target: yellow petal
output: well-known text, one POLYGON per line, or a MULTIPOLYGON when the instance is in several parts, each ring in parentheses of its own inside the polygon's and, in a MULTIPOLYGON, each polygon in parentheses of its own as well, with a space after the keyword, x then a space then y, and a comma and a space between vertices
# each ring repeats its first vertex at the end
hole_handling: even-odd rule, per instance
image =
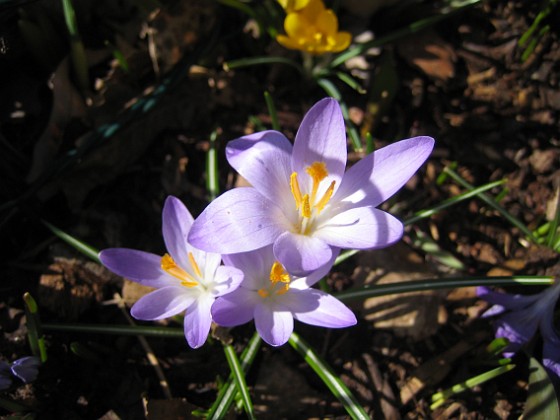
POLYGON ((284 23, 284 28, 288 37, 293 38, 298 38, 300 37, 305 38, 309 37, 309 30, 311 26, 310 22, 304 17, 299 13, 291 13, 286 16, 284 23))
POLYGON ((317 30, 327 35, 333 35, 337 33, 338 29, 338 20, 336 16, 332 10, 325 10, 317 16, 316 24, 317 30))
POLYGON ((310 0, 278 0, 278 3, 289 13, 295 11, 301 10, 309 4, 310 0))
POLYGON ((291 38, 281 34, 276 37, 277 42, 286 48, 291 49, 301 50, 302 49, 299 43, 298 43, 291 38))
POLYGON ((325 6, 322 0, 311 0, 307 6, 299 11, 299 12, 307 21, 311 22, 315 22, 318 16, 325 11, 325 6))
POLYGON ((332 52, 340 52, 348 48, 352 40, 352 37, 350 33, 346 32, 338 32, 334 37, 335 42, 335 46, 333 47, 332 52))

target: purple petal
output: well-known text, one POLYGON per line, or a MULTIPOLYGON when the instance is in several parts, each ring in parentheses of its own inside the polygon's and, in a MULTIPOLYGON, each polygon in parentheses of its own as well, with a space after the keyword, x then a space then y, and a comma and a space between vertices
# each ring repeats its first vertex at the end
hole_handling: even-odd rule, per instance
POLYGON ((12 382, 12 380, 10 377, 10 367, 8 363, 4 361, 0 361, 0 391, 7 389, 11 386, 12 382))
POLYGON ((12 382, 11 378, 2 374, 0 374, 0 391, 2 391, 9 388, 11 386, 12 382))
POLYGON ((192 225, 188 240, 193 246, 206 251, 224 254, 243 252, 263 247, 272 243, 289 225, 280 208, 264 197, 253 188, 236 188, 225 193, 210 203, 192 225))
POLYGON ((355 205, 376 207, 397 192, 414 174, 430 155, 434 145, 434 139, 422 136, 397 142, 380 149, 365 157, 355 164, 347 171, 333 200, 349 202, 355 205))
POLYGON ((302 290, 290 290, 282 301, 282 304, 289 308, 295 319, 301 322, 312 325, 330 328, 341 328, 355 325, 357 322, 356 318, 352 311, 341 302, 332 296, 326 293, 316 289, 302 290))
POLYGON ((21 380, 26 383, 33 382, 37 378, 38 374, 38 370, 40 365, 40 361, 37 357, 33 356, 28 356, 19 359, 13 362, 11 368, 12 373, 21 380))
POLYGON ((171 256, 180 267, 184 269, 190 266, 188 258, 187 237, 193 221, 193 217, 183 203, 175 197, 169 195, 165 202, 162 214, 162 231, 166 247, 171 256))
MULTIPOLYGON (((239 173, 255 188, 263 195, 272 201, 277 202, 279 197, 291 197, 290 182, 292 145, 284 135, 275 131, 264 131, 240 138, 229 142, 226 148, 226 155, 229 163, 239 173)), ((292 208, 294 203, 289 203, 292 208)))
POLYGON ((312 286, 322 279, 331 269, 334 263, 340 252, 340 248, 331 247, 332 253, 331 259, 325 264, 305 277, 300 277, 294 278, 290 284, 290 289, 305 290, 312 286))
POLYGON ((275 346, 279 346, 285 344, 293 331, 293 317, 291 313, 286 311, 281 311, 264 304, 255 306, 255 325, 258 332, 262 339, 270 345, 275 346))
POLYGON ((556 332, 554 332, 551 334, 546 334, 543 331, 543 364, 547 370, 553 373, 560 378, 560 338, 556 332))
POLYGON ((506 313, 495 320, 496 338, 503 337, 507 338, 510 343, 503 353, 515 353, 534 336, 539 325, 540 317, 531 312, 531 308, 525 310, 506 313))
MULTIPOLYGON (((332 98, 325 98, 315 104, 306 114, 296 135, 292 157, 292 169, 303 177, 306 168, 315 162, 325 162, 329 176, 321 183, 328 187, 332 180, 336 181, 334 189, 338 188, 344 174, 347 158, 347 145, 345 127, 341 110, 337 101, 332 98)), ((304 179, 299 179, 300 183, 304 183, 304 179)))
POLYGON ((273 249, 276 259, 283 265, 287 272, 293 275, 302 277, 323 266, 328 263, 332 256, 333 251, 329 245, 321 239, 309 236, 285 232, 274 242, 273 249))
POLYGON ((184 319, 184 329, 186 338, 189 345, 194 349, 201 347, 205 342, 210 330, 212 320, 211 311, 211 307, 214 302, 214 298, 209 296, 204 296, 197 300, 196 303, 189 307, 184 319))
POLYGON ((243 271, 244 277, 242 287, 251 290, 257 290, 267 284, 272 266, 275 261, 272 244, 271 245, 249 252, 223 255, 224 264, 236 267, 243 271))
MULTIPOLYGON (((540 329, 543 339, 543 365, 548 371, 556 375, 557 379, 560 379, 560 337, 556 330, 554 323, 555 300, 551 300, 544 313, 540 323, 540 329)), ((553 293, 557 290, 548 290, 553 293)), ((558 287, 557 285, 552 287, 558 287)))
POLYGON ((497 305, 510 310, 519 310, 529 306, 536 302, 541 296, 541 294, 527 295, 515 295, 499 292, 495 292, 484 286, 478 286, 476 292, 478 297, 492 304, 497 305))
POLYGON ((402 222, 387 213, 372 207, 361 207, 347 210, 334 216, 323 225, 317 228, 314 236, 333 246, 344 248, 359 249, 370 249, 386 247, 400 240, 403 233, 403 226, 402 222))
POLYGON ((161 257, 154 254, 142 251, 124 248, 110 248, 100 252, 99 257, 104 266, 114 273, 118 275, 146 286, 158 288, 172 285, 179 284, 179 281, 166 273, 161 269, 161 257))
POLYGON ((154 291, 140 298, 131 308, 131 315, 135 318, 141 320, 157 320, 167 318, 173 316, 182 312, 195 302, 197 295, 194 291, 189 294, 189 289, 183 286, 169 286, 154 291))
POLYGON ((499 315, 503 313, 507 310, 506 308, 500 305, 493 305, 481 315, 481 318, 486 318, 499 315))
POLYGON ((254 317, 255 308, 258 302, 262 299, 254 292, 241 287, 230 294, 217 298, 212 307, 212 316, 214 321, 218 324, 225 327, 232 327, 244 324, 252 320, 254 317))
POLYGON ((217 296, 221 296, 225 294, 230 293, 237 289, 243 280, 244 276, 243 272, 237 268, 229 266, 219 266, 216 271, 214 278, 214 282, 212 286, 212 295, 216 297, 217 296))

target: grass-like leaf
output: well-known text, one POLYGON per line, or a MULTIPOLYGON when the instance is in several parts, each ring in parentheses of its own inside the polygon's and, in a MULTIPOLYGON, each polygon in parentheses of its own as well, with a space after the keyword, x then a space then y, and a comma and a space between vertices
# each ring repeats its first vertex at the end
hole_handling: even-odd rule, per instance
POLYGON ((62 0, 64 17, 70 38, 70 52, 73 66, 77 83, 82 93, 88 91, 89 87, 89 76, 88 65, 84 46, 81 40, 77 25, 77 22, 73 5, 71 0, 62 0))
POLYGON ((560 187, 557 187, 555 193, 555 215, 552 221, 550 222, 549 227, 547 239, 546 243, 549 248, 555 249, 554 246, 555 242, 559 239, 558 228, 560 225, 560 187))
MULTIPOLYGON (((217 420, 225 417, 234 399, 237 389, 234 379, 231 373, 227 381, 221 388, 215 401, 208 412, 206 418, 210 420, 217 420)), ((261 341, 260 337, 256 331, 252 337, 247 346, 243 351, 240 358, 240 364, 244 374, 248 371, 260 347, 261 341)))
POLYGON ((333 394, 342 404, 352 419, 361 419, 365 420, 371 418, 357 401, 351 392, 341 380, 340 378, 336 376, 330 366, 315 352, 313 348, 294 332, 290 337, 289 343, 304 359, 323 381, 333 394))
POLYGON ((264 92, 264 97, 266 102, 269 114, 271 118, 271 122, 273 130, 280 131, 280 127, 277 113, 276 108, 274 104, 271 94, 267 91, 264 92))
POLYGON ((100 263, 98 255, 99 251, 84 242, 77 239, 63 231, 51 224, 43 220, 42 223, 57 236, 61 239, 80 252, 94 261, 100 263))
POLYGON ((414 230, 411 234, 412 245, 438 261, 445 266, 458 270, 463 270, 466 268, 464 264, 451 253, 442 249, 437 242, 420 230, 414 230))
MULTIPOLYGON (((531 230, 522 222, 507 211, 491 197, 484 193, 480 193, 476 196, 485 203, 494 209, 514 226, 516 227, 528 236, 533 242, 537 243, 537 239, 531 230)), ((449 167, 444 168, 444 170, 448 175, 460 185, 472 191, 475 187, 462 178, 459 174, 449 167)))
POLYGON ((404 225, 408 225, 429 217, 437 213, 442 210, 483 193, 494 188, 505 184, 507 180, 498 180, 469 190, 456 196, 444 200, 437 205, 430 208, 418 211, 413 216, 408 218, 403 221, 404 225))
POLYGON ((440 406, 451 396, 465 391, 490 380, 507 372, 515 368, 515 364, 510 364, 496 368, 476 376, 443 391, 435 394, 431 397, 433 402, 430 407, 432 410, 440 406))
POLYGON ((177 328, 148 326, 114 325, 100 324, 96 325, 90 324, 70 324, 44 323, 42 326, 43 330, 53 332, 67 332, 91 334, 103 334, 127 336, 139 336, 137 335, 165 338, 180 338, 185 339, 184 329, 177 328))
POLYGON ((481 286, 501 286, 524 285, 549 285, 553 283, 555 277, 545 276, 491 276, 489 277, 470 277, 438 278, 419 280, 397 283, 376 285, 368 287, 364 287, 335 294, 338 299, 344 301, 359 299, 395 294, 440 289, 449 289, 462 287, 481 286))
POLYGON ((392 32, 379 38, 363 43, 357 45, 347 50, 336 57, 330 63, 329 67, 334 68, 344 63, 351 58, 364 54, 368 50, 375 47, 380 47, 426 28, 434 25, 439 22, 464 11, 468 8, 478 3, 482 0, 466 0, 457 2, 456 1, 454 6, 445 8, 435 15, 424 19, 419 20, 401 29, 392 32))
POLYGON ((39 358, 44 363, 47 359, 47 354, 45 341, 43 336, 41 323, 38 311, 38 307, 36 302, 30 293, 26 292, 23 296, 25 306, 24 308, 26 316, 28 335, 29 344, 33 355, 39 358))
POLYGON ((219 186, 219 180, 218 163, 216 145, 216 141, 218 134, 218 130, 214 130, 210 136, 209 148, 207 153, 206 166, 206 185, 209 197, 209 202, 216 198, 220 191, 219 186))
POLYGON ((529 364, 529 382, 528 395, 524 412, 522 418, 531 419, 539 419, 556 420, 560 419, 560 410, 558 398, 550 378, 544 368, 535 358, 531 357, 529 364))
POLYGON ((261 56, 257 57, 247 58, 229 61, 224 63, 224 68, 226 71, 239 68, 257 65, 284 64, 292 67, 302 74, 304 74, 304 71, 301 65, 290 59, 282 57, 270 56, 261 56))
POLYGON ((241 365, 232 345, 225 345, 224 350, 232 375, 238 391, 241 396, 241 400, 247 416, 251 419, 255 419, 252 403, 245 380, 245 376, 241 365))

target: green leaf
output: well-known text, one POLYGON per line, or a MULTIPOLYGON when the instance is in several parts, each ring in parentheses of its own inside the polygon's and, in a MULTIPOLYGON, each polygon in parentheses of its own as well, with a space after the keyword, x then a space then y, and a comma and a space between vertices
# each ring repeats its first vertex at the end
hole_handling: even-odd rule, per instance
POLYGON ((433 402, 429 408, 433 410, 443 404, 447 399, 453 395, 463 392, 476 386, 482 384, 515 368, 514 364, 509 364, 507 365, 496 368, 471 378, 441 392, 433 394, 432 399, 433 402))
POLYGON ((42 223, 48 228, 57 236, 61 239, 66 242, 80 252, 94 261, 100 263, 99 256, 98 258, 99 251, 84 242, 77 239, 63 231, 51 224, 43 220, 42 223))
MULTIPOLYGON (((218 396, 209 410, 206 418, 209 420, 214 420, 221 419, 225 417, 235 397, 237 389, 233 376, 231 373, 227 381, 220 389, 218 396)), ((247 373, 260 347, 261 341, 260 337, 256 331, 247 346, 243 351, 240 358, 240 362, 243 372, 247 373)))
POLYGON ((545 369, 535 358, 530 357, 529 370, 530 370, 528 396, 523 416, 526 419, 537 419, 556 420, 560 419, 560 412, 558 399, 553 385, 545 369))
POLYGON ((142 326, 122 325, 113 325, 101 324, 97 325, 91 324, 68 324, 44 323, 42 326, 43 330, 54 332, 67 332, 91 334, 103 334, 129 336, 150 336, 164 338, 185 338, 183 329, 167 327, 142 326))
POLYGON ((314 349, 294 332, 290 337, 289 343, 305 360, 323 381, 334 395, 342 404, 352 419, 369 419, 370 417, 363 408, 357 401, 353 395, 340 378, 335 375, 332 369, 314 350, 314 349))
POLYGON ((346 301, 356 299, 362 299, 393 294, 413 292, 428 290, 449 289, 461 287, 482 286, 500 286, 523 285, 549 285, 553 283, 555 277, 543 276, 493 276, 491 277, 474 277, 436 278, 404 282, 394 283, 363 287, 334 294, 339 300, 346 301))
POLYGON ((392 32, 386 35, 358 45, 347 50, 334 58, 329 65, 330 68, 334 68, 342 64, 351 58, 363 54, 368 50, 375 47, 380 47, 426 28, 434 25, 439 22, 464 11, 469 7, 473 6, 482 0, 464 0, 455 2, 453 5, 442 9, 436 14, 427 18, 419 20, 405 27, 392 32))
POLYGON ((225 62, 223 66, 226 71, 232 70, 238 68, 252 66, 256 65, 279 64, 284 64, 292 67, 302 74, 305 73, 303 69, 299 64, 292 60, 287 58, 282 57, 270 56, 261 56, 257 57, 247 58, 225 62))
POLYGON ((29 343, 32 354, 37 357, 44 363, 47 359, 47 354, 45 340, 42 331, 41 321, 39 316, 37 303, 30 293, 27 292, 22 296, 25 304, 24 311, 25 309, 28 338, 29 343))
MULTIPOLYGON (((491 197, 484 193, 481 193, 476 196, 485 203, 496 210, 499 213, 514 226, 516 227, 528 236, 533 242, 537 242, 537 238, 535 237, 533 233, 525 224, 515 217, 508 212, 499 204, 491 197)), ((450 167, 445 167, 444 170, 448 175, 460 185, 467 189, 472 190, 476 188, 464 179, 450 167)))
POLYGON ((270 117, 271 117, 272 128, 277 131, 280 131, 280 126, 278 121, 278 117, 275 105, 273 99, 271 95, 268 91, 265 91, 264 94, 265 99, 270 117))
POLYGON ((484 192, 504 184, 507 180, 498 180, 467 191, 456 196, 444 200, 437 205, 431 208, 418 211, 411 217, 404 220, 403 224, 408 225, 420 220, 431 216, 444 209, 476 196, 484 192))
POLYGON ((420 230, 415 230, 411 234, 412 245, 418 248, 438 261, 448 267, 459 270, 464 270, 466 267, 462 262, 450 253, 442 249, 437 242, 420 230))
POLYGON ((246 383, 243 369, 232 345, 224 345, 224 351, 238 391, 240 395, 243 406, 247 415, 251 419, 255 419, 253 407, 246 383))
POLYGON ((207 153, 206 166, 206 171, 207 175, 206 180, 206 185, 210 201, 216 198, 219 193, 219 182, 218 163, 216 145, 216 141, 218 134, 218 130, 214 130, 210 136, 209 149, 207 153))

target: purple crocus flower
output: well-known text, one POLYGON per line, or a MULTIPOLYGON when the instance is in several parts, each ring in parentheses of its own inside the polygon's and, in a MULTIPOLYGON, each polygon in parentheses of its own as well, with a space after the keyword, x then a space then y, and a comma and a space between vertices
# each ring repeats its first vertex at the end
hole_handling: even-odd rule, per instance
POLYGON ((403 232, 403 224, 391 215, 375 208, 400 189, 425 161, 433 148, 434 140, 429 137, 416 137, 389 145, 365 157, 345 172, 347 160, 347 146, 344 122, 340 107, 334 98, 325 98, 313 106, 305 116, 297 133, 294 145, 281 133, 274 131, 259 132, 229 142, 225 151, 228 161, 253 187, 231 189, 212 202, 194 222, 189 235, 189 242, 203 250, 225 254, 250 251, 272 244, 275 258, 291 273, 304 276, 326 264, 340 248, 369 249, 386 247, 399 240, 403 232))
POLYGON ((12 375, 16 377, 25 383, 33 382, 37 378, 40 361, 36 356, 26 356, 16 360, 11 364, 4 361, 0 361, 0 391, 7 389, 12 385, 12 375))
POLYGON ((11 386, 12 381, 10 373, 11 373, 9 363, 8 363, 4 361, 0 361, 0 391, 7 389, 11 386))
POLYGON ((41 363, 38 357, 32 356, 26 356, 19 359, 15 360, 12 364, 10 368, 14 376, 15 376, 25 383, 33 382, 37 378, 38 374, 38 370, 41 363))
POLYGON ((193 222, 193 218, 187 209, 179 199, 169 196, 165 203, 162 216, 164 241, 168 252, 163 257, 147 252, 122 248, 107 249, 98 254, 103 264, 114 273, 146 286, 153 287, 157 289, 138 300, 131 309, 132 317, 141 320, 159 320, 173 316, 186 310, 184 321, 184 330, 188 344, 193 348, 197 348, 204 344, 208 335, 212 321, 210 309, 216 298, 236 289, 243 278, 243 274, 239 269, 221 265, 221 255, 204 252, 187 243, 187 236, 193 222))
POLYGON ((525 344, 530 341, 539 328, 543 339, 543 366, 560 377, 560 338, 554 326, 554 310, 560 294, 560 282, 556 281, 553 285, 537 294, 531 295, 516 295, 494 292, 485 287, 477 287, 477 295, 493 305, 481 316, 486 317, 500 315, 494 322, 495 334, 497 338, 505 337, 510 343, 505 350, 504 355, 509 358, 525 344))
POLYGON ((332 296, 322 291, 309 287, 320 280, 329 270, 338 254, 338 250, 325 265, 306 277, 291 276, 276 259, 273 253, 273 246, 269 246, 253 251, 223 256, 225 262, 242 270, 245 276, 241 286, 230 294, 218 298, 212 308, 212 315, 217 324, 228 327, 238 326, 254 319, 257 331, 264 341, 273 346, 285 345, 293 331, 294 319, 307 324, 332 328, 341 328, 357 324, 356 317, 349 308, 332 296))

